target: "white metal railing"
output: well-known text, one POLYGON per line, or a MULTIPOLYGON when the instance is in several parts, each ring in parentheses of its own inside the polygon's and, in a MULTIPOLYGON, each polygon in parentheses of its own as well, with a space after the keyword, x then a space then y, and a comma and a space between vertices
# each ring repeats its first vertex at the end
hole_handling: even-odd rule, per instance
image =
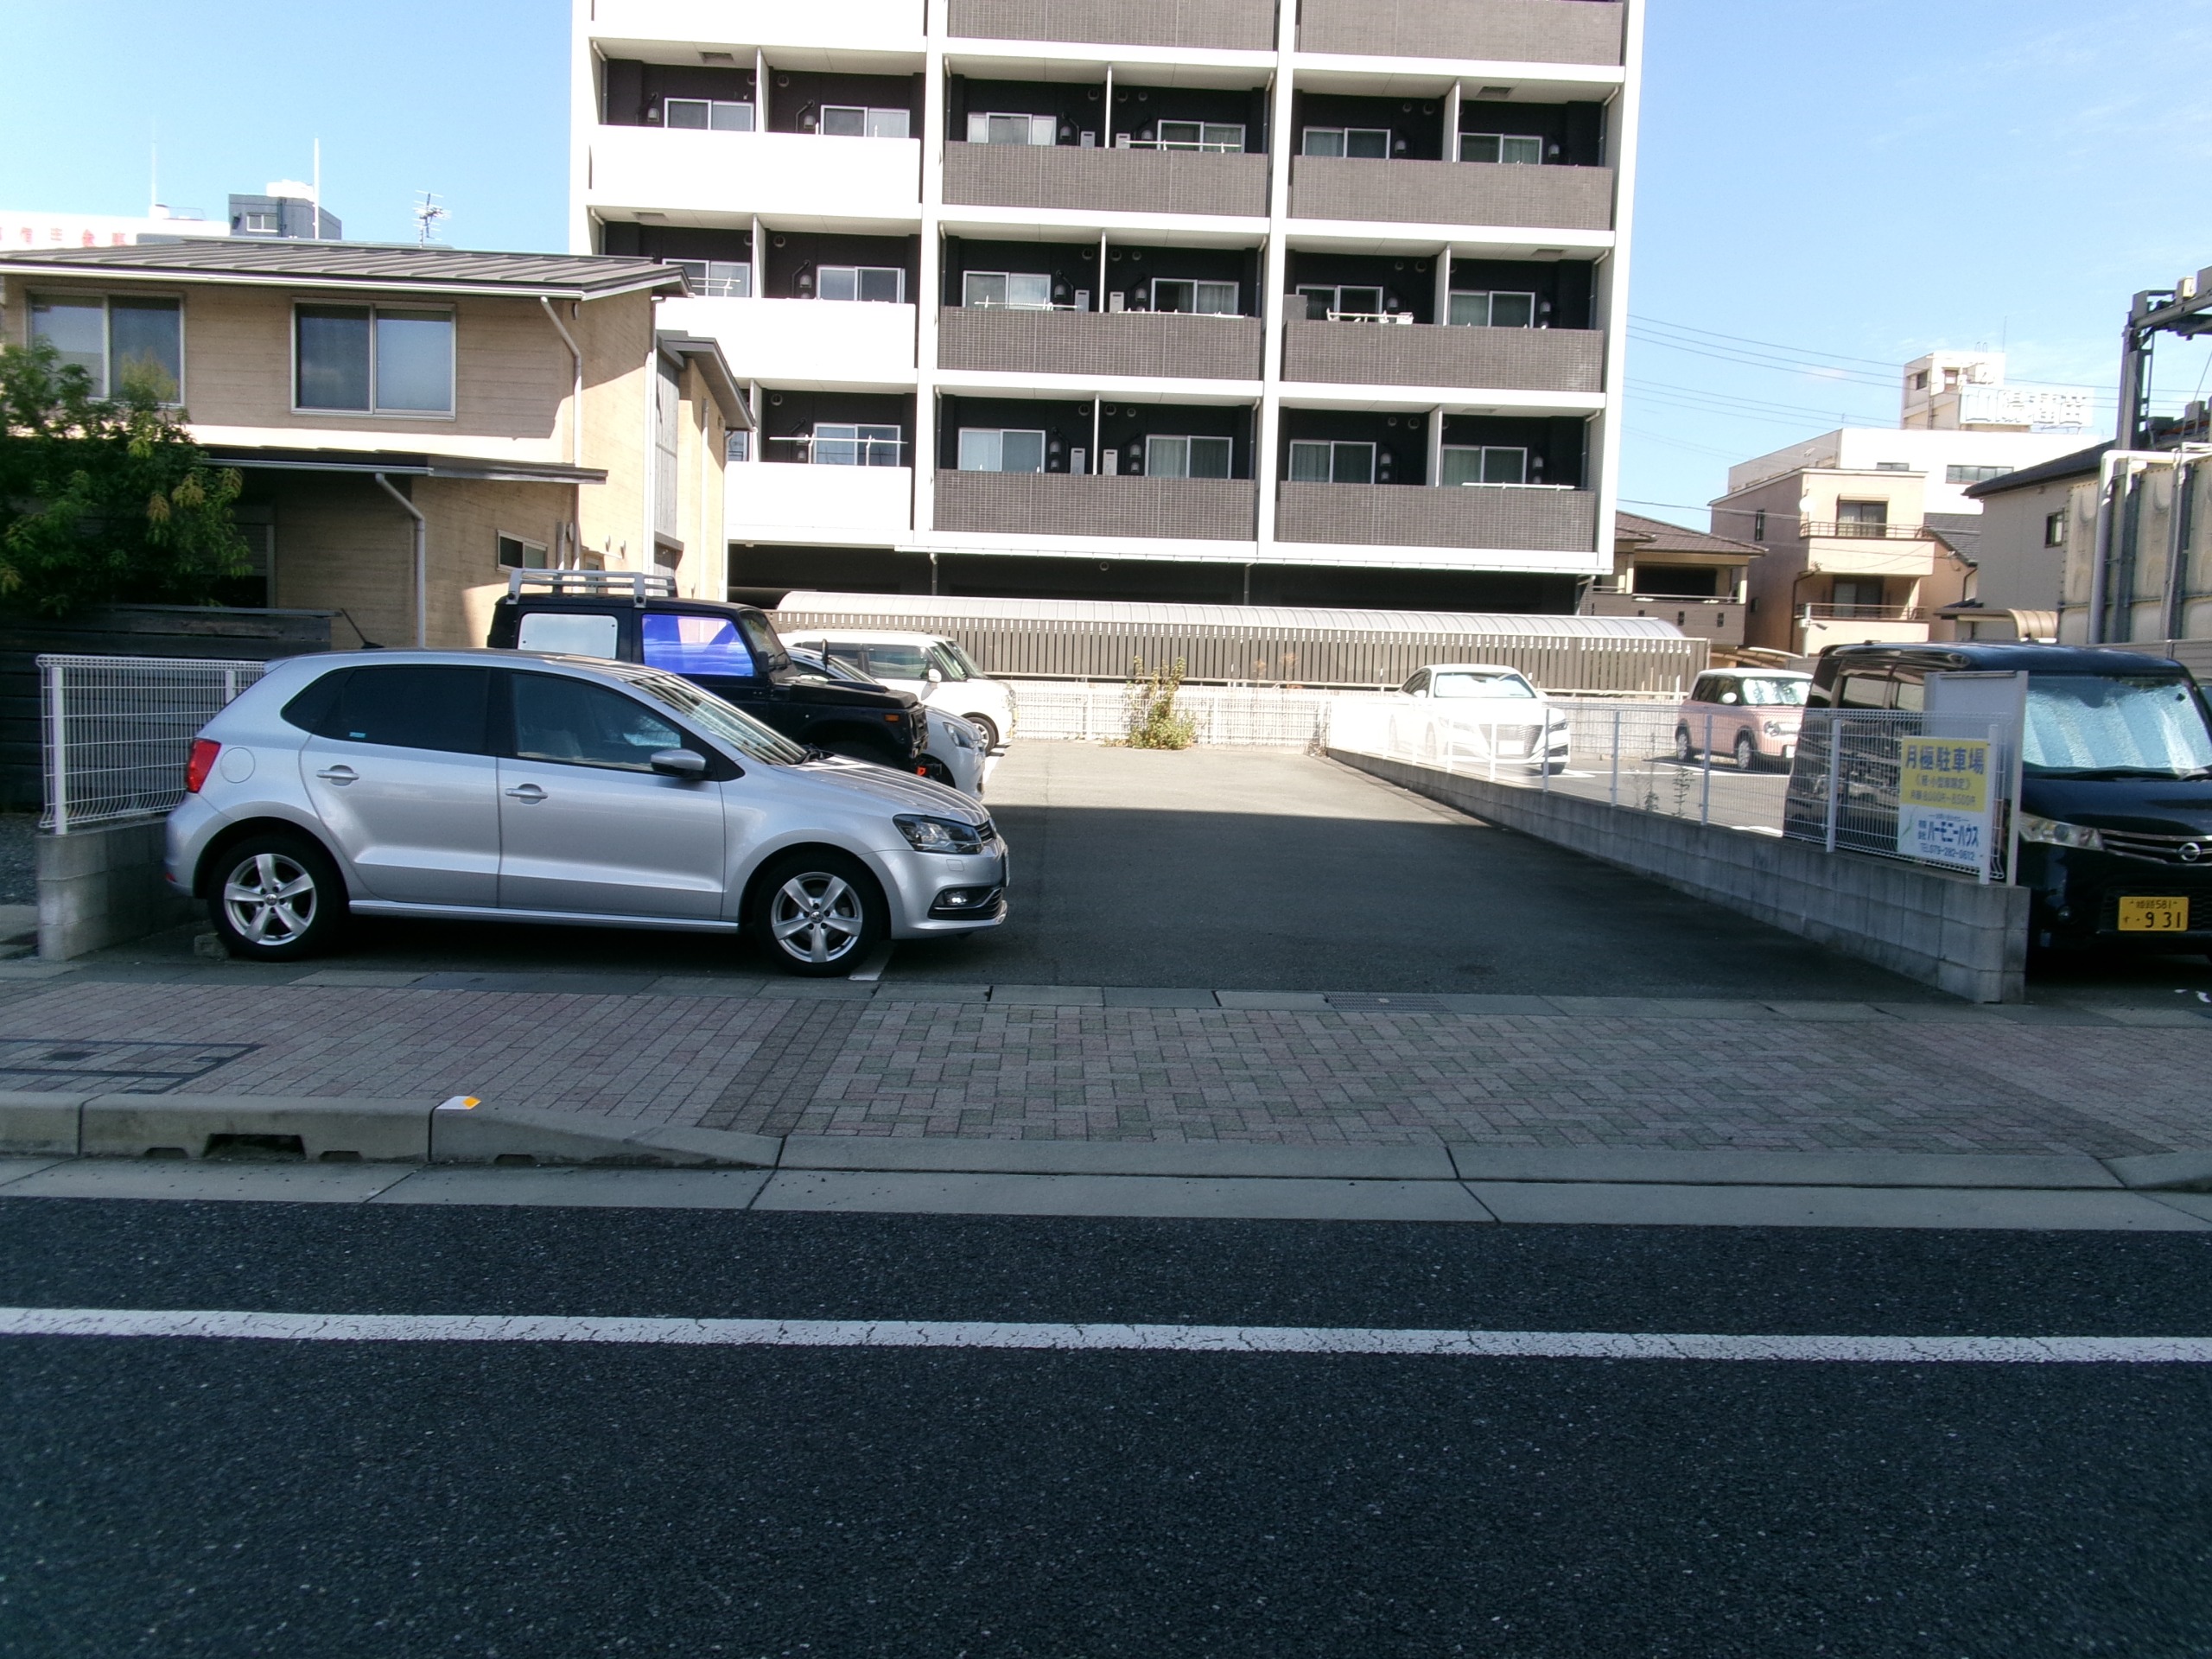
POLYGON ((37 658, 41 690, 41 742, 45 803, 40 827, 60 836, 111 823, 166 814, 183 798, 192 741, 209 720, 266 670, 259 661, 217 661, 41 654, 37 658))
POLYGON ((1681 704, 1555 698, 1541 703, 1420 702, 1396 696, 1333 699, 1325 740, 1326 746, 1509 785, 1603 801, 1611 805, 1816 843, 1828 851, 1865 854, 1970 873, 1985 881, 2008 880, 2018 763, 2012 734, 1983 720, 1892 712, 1760 709, 1744 715, 1686 714, 1681 704))

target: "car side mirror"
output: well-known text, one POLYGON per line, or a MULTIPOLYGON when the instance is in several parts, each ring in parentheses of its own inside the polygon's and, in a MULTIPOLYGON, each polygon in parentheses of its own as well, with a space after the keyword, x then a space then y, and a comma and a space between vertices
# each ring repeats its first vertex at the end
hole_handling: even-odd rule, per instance
POLYGON ((649 763, 655 772, 690 781, 696 781, 705 777, 709 764, 703 756, 690 750, 672 748, 654 752, 650 757, 649 763))
POLYGON ((933 684, 943 683, 944 677, 942 671, 935 667, 930 667, 927 671, 927 680, 933 684))

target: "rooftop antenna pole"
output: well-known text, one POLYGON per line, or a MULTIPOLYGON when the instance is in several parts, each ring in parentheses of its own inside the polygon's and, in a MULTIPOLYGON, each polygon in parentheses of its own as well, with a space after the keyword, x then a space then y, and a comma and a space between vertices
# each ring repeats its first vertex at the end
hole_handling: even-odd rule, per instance
POLYGON ((413 209, 418 226, 418 246, 428 247, 435 221, 448 215, 448 210, 436 204, 434 194, 426 190, 419 193, 423 200, 413 209))
POLYGON ((312 211, 312 223, 311 239, 320 240, 321 212, 321 181, 320 142, 318 136, 314 141, 313 156, 312 211))
POLYGON ((158 120, 149 124, 149 217, 152 217, 159 206, 158 174, 158 120))

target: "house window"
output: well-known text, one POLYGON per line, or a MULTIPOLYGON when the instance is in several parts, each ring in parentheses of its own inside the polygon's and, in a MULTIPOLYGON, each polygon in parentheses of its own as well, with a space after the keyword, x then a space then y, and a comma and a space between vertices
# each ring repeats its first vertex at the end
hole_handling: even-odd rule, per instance
POLYGON ((1306 301, 1308 321, 1382 321, 1386 316, 1383 290, 1378 287, 1301 285, 1297 291, 1306 301))
POLYGON ((1912 378, 1912 388, 1916 391, 1926 391, 1929 386, 1929 374, 1926 370, 1914 372, 1912 378))
POLYGON ((1885 500, 1839 500, 1837 509, 1837 526, 1841 536, 1881 537, 1886 535, 1888 503, 1885 500))
POLYGON ((817 296, 823 300, 904 303, 904 270, 896 268, 824 266, 819 269, 817 296))
POLYGON ((547 547, 518 537, 500 533, 497 537, 498 563, 501 568, 537 569, 548 568, 547 547))
POLYGON ((1874 470, 1903 473, 1912 471, 1910 463, 1899 461, 1877 461, 1874 470))
POLYGON ((1303 132, 1301 154, 1309 156, 1367 158, 1388 158, 1391 149, 1391 132, 1388 130, 1307 127, 1303 132))
POLYGON ((1884 584, 1880 579, 1836 579, 1832 585, 1831 602, 1839 617, 1864 619, 1884 607, 1884 584))
POLYGON ((301 410, 449 415, 454 410, 454 317, 449 311, 395 308, 302 304, 296 308, 296 407, 301 410))
POLYGON ((823 105, 821 111, 817 132, 823 136, 887 137, 903 139, 910 137, 911 117, 908 110, 902 108, 872 108, 858 106, 823 105))
POLYGON ((1228 479, 1230 475, 1231 442, 1228 437, 1152 436, 1147 438, 1145 456, 1146 474, 1154 478, 1228 479))
POLYGON ((1491 446, 1444 446, 1441 454, 1441 482, 1447 486, 1508 486, 1528 482, 1528 452, 1525 448, 1491 446))
POLYGON ((749 101, 719 100, 669 98, 663 101, 663 124, 669 129, 702 130, 753 131, 755 125, 755 105, 749 101))
POLYGON ((1764 510, 1755 510, 1752 514, 1752 540, 1762 543, 1766 539, 1767 515, 1764 510))
POLYGON ((900 429, 895 424, 817 423, 814 428, 810 459, 817 465, 895 467, 901 465, 902 442, 900 429))
POLYGON ((970 308, 1041 309, 1052 308, 1050 276, 1035 273, 969 271, 963 276, 963 305, 970 308))
POLYGON ((245 211, 241 217, 241 230, 247 234, 276 234, 281 229, 278 213, 272 210, 252 209, 245 211))
POLYGON ((1540 165, 1543 159, 1543 140, 1537 137, 1463 132, 1459 137, 1459 160, 1464 162, 1540 165))
POLYGON ((958 469, 966 472, 995 472, 1039 474, 1044 471, 1045 433, 1039 430, 961 429, 958 439, 958 469))
POLYGON ((1054 117, 1003 113, 971 113, 968 118, 968 143, 976 143, 1052 146, 1057 143, 1057 122, 1054 117))
POLYGON ((747 430, 735 430, 726 433, 725 448, 726 461, 729 462, 747 462, 751 460, 750 450, 750 440, 752 434, 747 430))
POLYGON ((2044 526, 2044 544, 2047 547, 2063 547, 2066 543, 2066 512, 2060 511, 2046 515, 2044 526))
POLYGON ((1986 481, 2006 475, 2015 469, 2008 466, 1996 465, 1954 465, 1946 467, 1946 482, 1952 484, 1971 484, 1986 481))
POLYGON ((1448 321, 1452 325, 1497 327, 1527 328, 1535 327, 1536 299, 1533 293, 1495 292, 1454 292, 1450 295, 1448 321))
POLYGON ((1157 124, 1157 146, 1161 149, 1241 154, 1245 147, 1245 129, 1242 124, 1162 120, 1157 124))
POLYGON ((663 262, 684 272, 692 296, 708 297, 750 297, 752 291, 752 267, 749 262, 673 259, 663 262))
POLYGON ((1376 446, 1370 442, 1298 441, 1290 444, 1290 481, 1372 484, 1376 468, 1376 446))
POLYGON ((162 404, 176 404, 181 396, 181 302, 174 299, 34 296, 30 302, 31 338, 47 340, 55 347, 63 364, 82 367, 90 377, 95 395, 113 397, 138 385, 153 391, 162 404))
POLYGON ((1240 284, 1231 282, 1210 282, 1154 278, 1152 286, 1152 309, 1159 312, 1236 315, 1239 313, 1240 284))

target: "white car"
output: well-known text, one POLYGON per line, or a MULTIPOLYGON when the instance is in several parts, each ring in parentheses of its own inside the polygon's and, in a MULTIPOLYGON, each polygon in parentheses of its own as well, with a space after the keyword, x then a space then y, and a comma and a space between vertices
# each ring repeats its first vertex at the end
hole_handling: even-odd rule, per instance
MULTIPOLYGON (((925 703, 922 711, 925 725, 925 751, 919 758, 927 775, 981 801, 987 776, 988 746, 982 734, 973 725, 934 706, 925 703)), ((786 647, 793 667, 804 674, 817 675, 824 679, 869 684, 877 683, 858 671, 808 651, 786 647)))
POLYGON ((1558 771, 1569 765, 1571 748, 1568 715, 1555 707, 1517 670, 1497 664, 1451 664, 1424 666, 1408 678, 1396 695, 1424 706, 1392 711, 1391 747, 1408 750, 1420 760, 1443 763, 1463 755, 1481 761, 1503 761, 1558 771))
POLYGON ((893 690, 908 692, 923 702, 956 715, 982 733, 988 752, 1001 751, 1015 729, 1016 709, 1009 687, 984 675, 958 644, 941 635, 836 628, 778 629, 785 647, 825 657, 893 690))

